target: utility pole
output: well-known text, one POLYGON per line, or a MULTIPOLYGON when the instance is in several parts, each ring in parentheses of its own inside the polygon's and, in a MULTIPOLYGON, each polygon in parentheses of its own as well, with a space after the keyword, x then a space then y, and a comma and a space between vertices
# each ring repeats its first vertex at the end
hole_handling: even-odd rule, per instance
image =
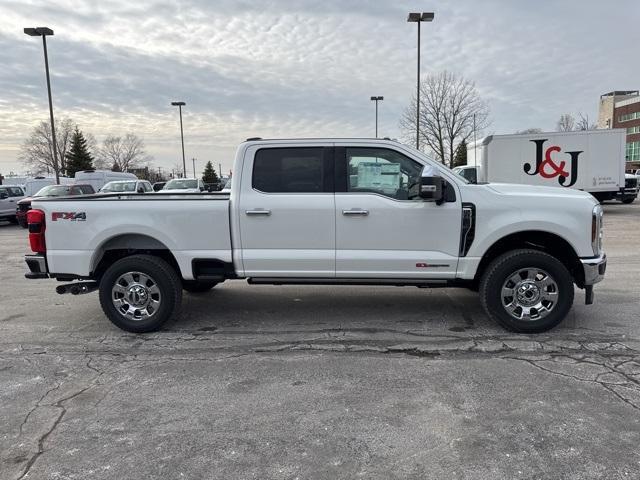
POLYGON ((378 102, 384 100, 384 96, 372 96, 370 97, 371 101, 375 101, 375 138, 378 138, 378 102))
POLYGON ((193 166, 193 173, 195 179, 196 177, 196 170, 195 165, 196 159, 194 158, 192 158, 193 166))
POLYGON ((416 22, 418 27, 417 46, 417 81, 416 104, 416 149, 419 149, 419 143, 420 101, 420 66, 421 56, 420 52, 421 46, 421 22, 432 22, 434 18, 434 12, 425 12, 419 13, 415 12, 409 14, 407 21, 411 23, 416 22))
POLYGON ((182 120, 182 106, 186 106, 186 103, 182 101, 171 102, 171 106, 178 106, 179 108, 180 125, 181 139, 182 150, 183 168, 183 172, 185 178, 186 176, 186 165, 184 147, 183 123, 182 120))
POLYGON ((47 48, 46 41, 46 36, 54 34, 53 30, 47 27, 39 27, 35 28, 24 28, 24 33, 30 36, 42 36, 44 53, 46 78, 50 116, 52 140, 53 160, 53 166, 57 184, 60 184, 59 175, 59 167, 57 147, 57 143, 55 133, 55 129, 51 90, 47 48))

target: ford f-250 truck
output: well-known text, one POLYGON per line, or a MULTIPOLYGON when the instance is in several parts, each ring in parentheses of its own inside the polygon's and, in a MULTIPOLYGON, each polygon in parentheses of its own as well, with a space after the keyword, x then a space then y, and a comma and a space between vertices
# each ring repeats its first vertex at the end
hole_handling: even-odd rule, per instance
POLYGON ((72 283, 57 286, 57 292, 78 294, 99 290, 100 303, 107 317, 121 329, 142 333, 160 328, 180 307, 183 291, 203 292, 226 280, 245 279, 251 284, 382 285, 429 287, 464 287, 478 291, 487 315, 508 329, 520 332, 541 332, 558 325, 568 313, 574 300, 574 284, 585 290, 587 304, 593 300, 593 285, 603 278, 607 260, 602 248, 602 208, 588 193, 567 189, 505 184, 471 184, 415 149, 390 140, 334 139, 278 140, 251 139, 239 145, 234 168, 234 182, 230 193, 137 194, 80 196, 69 198, 35 199, 28 218, 30 245, 35 254, 26 256, 27 278, 51 278, 72 283))

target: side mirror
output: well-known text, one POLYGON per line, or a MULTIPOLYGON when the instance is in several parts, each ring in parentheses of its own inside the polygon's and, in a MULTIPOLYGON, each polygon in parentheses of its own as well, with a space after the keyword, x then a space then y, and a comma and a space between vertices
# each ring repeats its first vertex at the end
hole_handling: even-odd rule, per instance
POLYGON ((205 190, 205 188, 203 187, 199 187, 199 190, 202 192, 206 191, 205 190))
POLYGON ((145 193, 145 191, 143 187, 138 187, 137 192, 138 193, 145 193))
POLYGON ((444 199, 444 187, 445 181, 441 176, 435 175, 425 175, 425 173, 433 173, 431 172, 423 172, 423 175, 420 180, 419 185, 419 195, 423 200, 431 202, 436 202, 438 205, 442 203, 444 199))
POLYGON ((4 192, 0 192, 0 199, 3 200, 8 198, 9 197, 8 193, 4 192))

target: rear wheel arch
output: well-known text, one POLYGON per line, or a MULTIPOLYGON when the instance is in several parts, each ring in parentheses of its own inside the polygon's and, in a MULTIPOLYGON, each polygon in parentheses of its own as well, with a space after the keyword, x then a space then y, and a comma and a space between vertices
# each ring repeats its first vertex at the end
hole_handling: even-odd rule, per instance
POLYGON ((90 271, 91 276, 99 280, 110 265, 123 258, 130 256, 143 254, 157 257, 162 259, 175 269, 176 273, 181 277, 181 271, 178 263, 171 251, 164 243, 150 236, 142 234, 133 234, 129 233, 112 237, 105 241, 96 249, 92 259, 90 271))
POLYGON ((496 241, 484 254, 477 268, 473 283, 477 287, 488 266, 497 258, 507 252, 520 249, 530 249, 540 251, 548 254, 558 259, 565 266, 572 276, 577 286, 583 289, 584 285, 584 271, 580 259, 571 244, 562 237, 556 234, 549 232, 534 230, 522 231, 510 234, 496 241))

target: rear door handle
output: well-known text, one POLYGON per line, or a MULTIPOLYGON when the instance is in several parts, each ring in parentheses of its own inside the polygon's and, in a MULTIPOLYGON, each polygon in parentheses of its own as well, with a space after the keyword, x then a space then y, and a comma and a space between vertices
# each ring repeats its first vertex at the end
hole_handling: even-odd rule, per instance
POLYGON ((344 210, 343 209, 342 214, 346 216, 366 216, 370 213, 369 212, 368 210, 360 209, 352 209, 348 210, 344 210))
POLYGON ((266 209, 253 209, 251 210, 247 210, 245 211, 246 215, 256 216, 260 215, 265 216, 267 216, 271 215, 271 211, 266 209))

